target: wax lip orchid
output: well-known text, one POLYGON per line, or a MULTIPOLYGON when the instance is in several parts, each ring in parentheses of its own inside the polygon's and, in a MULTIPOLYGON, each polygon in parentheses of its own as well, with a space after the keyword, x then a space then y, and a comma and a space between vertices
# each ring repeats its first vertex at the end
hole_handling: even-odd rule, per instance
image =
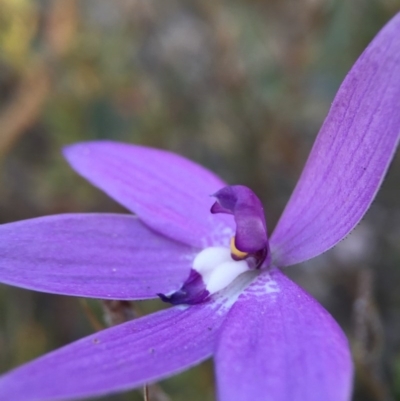
POLYGON ((369 207, 383 179, 396 148, 400 134, 400 17, 399 13, 379 33, 354 65, 341 86, 318 136, 295 190, 272 236, 268 239, 261 203, 252 191, 243 186, 228 186, 212 173, 187 159, 165 151, 107 141, 75 144, 64 149, 66 158, 77 172, 137 215, 77 214, 49 216, 0 226, 0 279, 3 283, 52 293, 109 299, 146 299, 159 297, 177 306, 98 332, 0 376, 0 399, 18 401, 49 401, 85 398, 131 389, 169 376, 214 356, 219 401, 245 401, 259 399, 270 401, 347 401, 351 396, 352 364, 347 340, 335 321, 320 305, 282 273, 282 268, 312 258, 331 248, 351 231, 369 207))

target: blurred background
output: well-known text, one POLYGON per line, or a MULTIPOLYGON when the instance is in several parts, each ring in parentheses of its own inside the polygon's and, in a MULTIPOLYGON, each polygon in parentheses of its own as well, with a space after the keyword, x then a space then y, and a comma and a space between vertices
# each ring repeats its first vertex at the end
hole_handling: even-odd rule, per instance
MULTIPOLYGON (((126 212, 123 208, 78 177, 61 157, 60 149, 67 144, 81 140, 108 139, 136 143, 172 150, 208 167, 232 184, 239 183, 251 187, 263 201, 270 231, 275 225, 292 191, 338 86, 353 63, 378 30, 400 9, 400 0, 167 0, 0 0, 0 223, 65 212, 126 212)), ((357 369, 354 401, 400 400, 400 159, 397 155, 374 205, 354 232, 334 249, 310 262, 287 270, 288 274, 322 303, 340 323, 350 340, 357 369)), ((100 301, 41 294, 0 285, 0 372, 88 334, 105 323, 104 310, 116 312, 115 320, 128 318, 139 310, 141 315, 161 306, 158 301, 127 305, 103 305, 100 301)), ((152 389, 151 401, 214 400, 213 363, 207 362, 152 389)), ((140 391, 100 398, 111 401, 142 400, 140 391)))

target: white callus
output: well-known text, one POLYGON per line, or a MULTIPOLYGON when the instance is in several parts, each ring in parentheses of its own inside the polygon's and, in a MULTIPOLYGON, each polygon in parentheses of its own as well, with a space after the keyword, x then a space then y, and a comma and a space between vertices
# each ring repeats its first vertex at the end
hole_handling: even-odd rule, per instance
POLYGON ((228 286, 234 279, 244 272, 249 270, 249 267, 246 261, 236 261, 232 259, 230 249, 223 247, 209 247, 200 252, 196 257, 193 263, 193 269, 197 271, 201 276, 208 292, 213 294, 228 286))

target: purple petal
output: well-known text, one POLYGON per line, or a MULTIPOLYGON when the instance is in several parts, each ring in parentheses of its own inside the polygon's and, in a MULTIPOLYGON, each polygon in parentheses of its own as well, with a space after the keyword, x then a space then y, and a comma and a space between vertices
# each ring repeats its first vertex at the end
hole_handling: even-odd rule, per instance
POLYGON ((247 187, 239 185, 233 186, 226 186, 213 195, 217 200, 211 208, 211 213, 223 213, 235 215, 234 216, 237 227, 235 237, 235 244, 238 249, 243 252, 254 253, 266 248, 268 244, 266 226, 264 213, 262 205, 257 196, 247 187))
POLYGON ((131 389, 170 376, 198 363, 212 355, 217 330, 226 314, 214 304, 204 304, 186 308, 178 307, 169 309, 99 332, 60 349, 10 372, 0 378, 0 399, 18 401, 52 401, 91 397, 131 389))
POLYGON ((351 398, 352 364, 347 341, 343 333, 331 316, 312 298, 279 271, 275 270, 271 273, 264 273, 245 290, 228 314, 220 332, 215 356, 219 401, 238 401, 259 400, 261 395, 264 401, 291 401, 295 400, 310 401, 345 401, 351 398))
POLYGON ((63 153, 73 168, 94 185, 98 187, 124 206, 138 215, 141 220, 156 231, 181 242, 198 247, 227 244, 234 227, 234 223, 231 218, 224 216, 212 216, 209 211, 213 201, 210 195, 226 185, 214 174, 202 167, 178 155, 166 151, 108 141, 97 141, 77 144, 67 147, 63 153))
POLYGON ((357 224, 368 209, 380 186, 396 148, 400 134, 400 16, 399 13, 380 32, 361 56, 347 76, 339 90, 315 143, 299 182, 270 241, 275 263, 279 266, 291 265, 311 258, 329 249, 346 236, 357 224))
POLYGON ((191 261, 196 255, 195 250, 159 235, 150 230, 135 217, 127 215, 107 214, 67 214, 33 219, 4 225, 0 225, 0 282, 30 289, 47 292, 88 297, 118 299, 135 299, 156 298, 159 292, 167 293, 180 288, 190 271, 191 261))

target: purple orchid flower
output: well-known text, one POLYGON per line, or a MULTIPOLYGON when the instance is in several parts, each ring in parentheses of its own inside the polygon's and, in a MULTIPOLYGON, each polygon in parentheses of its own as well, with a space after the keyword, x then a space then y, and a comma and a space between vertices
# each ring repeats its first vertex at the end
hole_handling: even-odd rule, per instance
POLYGON ((97 214, 74 214, 45 217, 0 226, 0 281, 11 285, 58 294, 109 299, 150 299, 158 296, 176 306, 102 331, 57 350, 0 377, 0 399, 18 401, 68 400, 96 396, 134 388, 175 374, 214 355, 216 368, 218 399, 222 401, 272 400, 345 401, 351 396, 352 364, 346 337, 331 316, 314 300, 282 273, 281 268, 310 259, 331 248, 350 232, 368 209, 382 181, 396 148, 400 134, 400 17, 399 13, 380 32, 359 59, 342 84, 319 134, 298 184, 272 236, 268 239, 262 204, 251 190, 242 186, 228 186, 209 171, 179 156, 165 151, 111 142, 90 142, 73 145, 65 149, 65 156, 76 171, 137 215, 97 214))

